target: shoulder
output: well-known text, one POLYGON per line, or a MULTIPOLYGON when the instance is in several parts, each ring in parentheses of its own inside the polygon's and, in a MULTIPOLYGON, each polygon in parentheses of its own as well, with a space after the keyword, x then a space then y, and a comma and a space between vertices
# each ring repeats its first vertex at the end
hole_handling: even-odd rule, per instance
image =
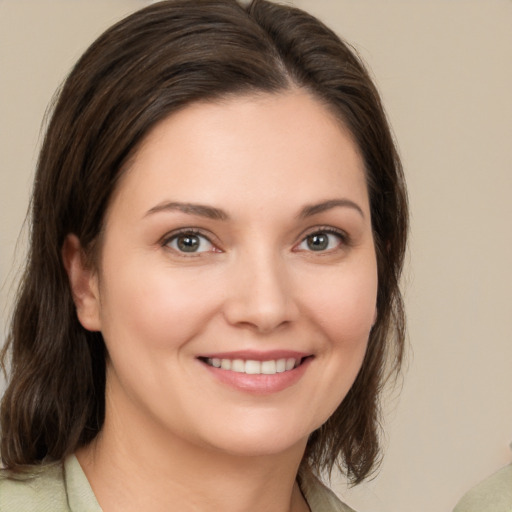
POLYGON ((4 472, 0 473, 0 512, 68 512, 69 508, 67 504, 63 467, 61 463, 52 463, 36 467, 31 471, 21 475, 4 472))
POLYGON ((299 476, 299 482, 301 490, 310 508, 311 512, 355 512, 352 508, 340 501, 337 496, 318 479, 311 471, 305 469, 300 471, 299 476))
POLYGON ((495 473, 474 487, 464 495, 455 508, 453 512, 512 512, 512 463, 495 473))

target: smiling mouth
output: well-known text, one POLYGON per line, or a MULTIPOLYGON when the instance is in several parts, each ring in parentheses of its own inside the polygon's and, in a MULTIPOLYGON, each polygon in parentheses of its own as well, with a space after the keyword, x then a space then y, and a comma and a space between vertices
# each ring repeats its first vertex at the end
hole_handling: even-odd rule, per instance
POLYGON ((209 366, 223 370, 252 375, 271 375, 288 372, 300 366, 304 361, 311 356, 299 358, 282 358, 262 361, 246 359, 205 358, 201 357, 199 359, 209 366))

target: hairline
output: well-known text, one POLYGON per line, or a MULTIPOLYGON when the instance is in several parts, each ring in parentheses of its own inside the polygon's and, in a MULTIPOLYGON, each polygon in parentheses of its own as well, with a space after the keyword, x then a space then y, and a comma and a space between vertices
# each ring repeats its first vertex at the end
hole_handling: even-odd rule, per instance
MULTIPOLYGON (((243 99, 251 100, 297 93, 304 93, 321 107, 330 119, 352 143, 355 150, 362 162, 371 214, 371 199, 369 178, 370 174, 363 154, 354 134, 345 120, 343 114, 334 101, 330 101, 308 85, 302 85, 292 78, 289 72, 283 66, 283 72, 288 79, 286 86, 273 90, 268 90, 264 88, 248 87, 216 94, 209 97, 199 98, 184 102, 180 105, 149 126, 146 132, 136 141, 134 146, 116 174, 115 183, 109 196, 97 236, 84 248, 87 264, 99 275, 101 255, 105 236, 109 212, 125 178, 131 171, 138 155, 150 138, 152 133, 162 124, 172 117, 192 106, 203 105, 225 105, 234 100, 243 99)), ((375 230, 372 222, 372 231, 375 238, 375 230)))

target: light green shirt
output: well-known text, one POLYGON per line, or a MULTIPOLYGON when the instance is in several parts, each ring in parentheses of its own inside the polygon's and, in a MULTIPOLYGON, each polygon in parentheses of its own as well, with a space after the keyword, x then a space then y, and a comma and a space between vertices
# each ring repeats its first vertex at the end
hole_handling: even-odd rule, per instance
POLYGON ((453 512, 512 512, 512 463, 498 471, 466 493, 456 506, 453 512))
MULTIPOLYGON (((4 476, 0 478, 0 512, 102 512, 88 481, 78 461, 75 456, 70 456, 65 460, 64 464, 56 463, 43 466, 34 471, 30 478, 8 478, 4 476)), ((326 487, 322 484, 312 475, 301 473, 300 479, 301 489, 312 512, 355 512, 344 504, 326 487)))
POLYGON ((1 477, 0 482, 0 512, 102 512, 88 481, 78 461, 75 456, 69 456, 63 464, 59 463, 49 464, 36 469, 30 478, 11 478, 1 477))

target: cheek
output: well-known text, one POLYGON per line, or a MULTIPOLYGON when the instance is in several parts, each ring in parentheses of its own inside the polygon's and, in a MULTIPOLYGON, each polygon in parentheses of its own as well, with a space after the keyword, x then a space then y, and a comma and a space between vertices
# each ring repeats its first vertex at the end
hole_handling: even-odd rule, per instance
POLYGON ((316 297, 310 297, 315 306, 314 314, 326 340, 320 358, 324 364, 322 368, 322 386, 318 388, 318 406, 317 417, 322 419, 322 424, 331 415, 343 400, 352 386, 364 360, 369 336, 375 315, 377 288, 377 280, 376 273, 360 271, 354 271, 332 278, 323 293, 317 292, 316 297))
POLYGON ((377 290, 377 274, 370 266, 370 271, 356 269, 346 272, 333 273, 323 286, 310 286, 310 292, 305 297, 318 323, 328 334, 331 341, 336 344, 341 343, 347 348, 353 344, 355 349, 362 344, 366 344, 367 338, 375 319, 377 290))
POLYGON ((122 268, 111 266, 108 285, 102 291, 102 330, 107 341, 122 339, 122 343, 137 345, 141 350, 150 349, 166 349, 180 345, 195 335, 203 326, 207 317, 215 312, 219 300, 212 283, 199 278, 191 272, 174 272, 170 269, 159 269, 154 266, 144 270, 148 265, 134 264, 122 268))

